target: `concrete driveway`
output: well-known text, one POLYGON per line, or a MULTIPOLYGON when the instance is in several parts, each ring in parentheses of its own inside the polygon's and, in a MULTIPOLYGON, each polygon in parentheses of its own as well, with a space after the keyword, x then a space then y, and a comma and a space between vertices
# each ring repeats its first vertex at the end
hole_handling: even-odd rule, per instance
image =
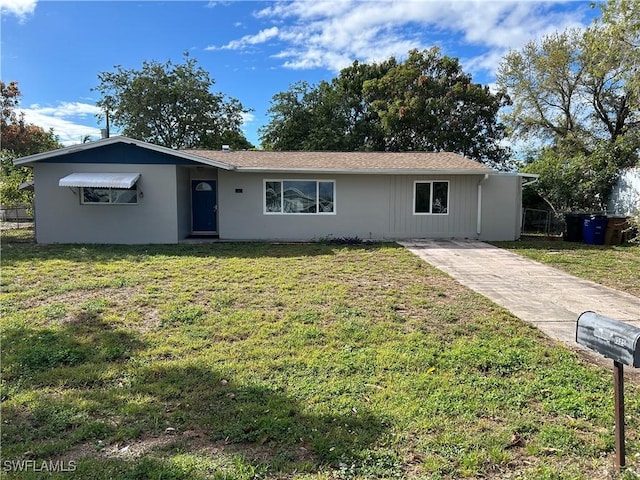
MULTIPOLYGON (((615 319, 624 321, 640 327, 640 298, 580 278, 482 242, 470 240, 412 240, 399 243, 421 258, 448 274, 467 287, 483 295, 512 312, 517 317, 534 325, 550 337, 563 342, 575 349, 587 351, 575 342, 576 320, 582 312, 590 310, 615 319)), ((589 358, 595 358, 589 351, 589 358)))

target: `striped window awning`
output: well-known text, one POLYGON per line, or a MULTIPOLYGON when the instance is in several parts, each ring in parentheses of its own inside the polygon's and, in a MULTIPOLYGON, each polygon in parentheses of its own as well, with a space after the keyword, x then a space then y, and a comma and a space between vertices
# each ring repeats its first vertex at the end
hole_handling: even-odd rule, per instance
POLYGON ((83 187, 106 188, 113 188, 128 189, 134 186, 140 177, 141 173, 73 173, 64 177, 59 180, 59 186, 64 187, 83 187))

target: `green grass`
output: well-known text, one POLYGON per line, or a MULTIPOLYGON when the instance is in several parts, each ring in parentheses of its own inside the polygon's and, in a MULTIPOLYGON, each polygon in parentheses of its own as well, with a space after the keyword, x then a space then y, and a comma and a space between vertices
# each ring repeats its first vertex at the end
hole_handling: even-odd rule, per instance
MULTIPOLYGON (((76 472, 55 474, 56 478, 110 479, 397 478, 433 479, 464 478, 573 479, 616 478, 612 470, 614 451, 611 372, 582 363, 573 352, 546 341, 537 331, 394 244, 346 246, 311 245, 227 244, 164 246, 75 246, 4 243, 2 253, 2 460, 76 461, 76 472)), ((640 388, 627 383, 627 479, 640 469, 640 388)), ((41 473, 5 473, 6 478, 40 478, 41 473)))
POLYGON ((521 255, 566 271, 572 274, 631 294, 640 297, 640 245, 634 244, 607 246, 589 245, 571 242, 533 240, 531 241, 503 242, 494 242, 496 246, 511 250, 521 255))

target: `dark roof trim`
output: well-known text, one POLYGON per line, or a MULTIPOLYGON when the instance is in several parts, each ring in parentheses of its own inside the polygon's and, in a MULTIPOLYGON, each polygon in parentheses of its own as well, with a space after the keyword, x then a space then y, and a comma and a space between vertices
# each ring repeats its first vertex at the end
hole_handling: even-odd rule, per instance
POLYGON ((71 146, 46 152, 40 153, 13 160, 14 165, 27 165, 31 163, 92 149, 118 143, 130 144, 145 149, 169 155, 202 164, 226 170, 232 170, 235 168, 230 164, 206 158, 182 151, 160 146, 123 136, 113 136, 113 137, 71 146))

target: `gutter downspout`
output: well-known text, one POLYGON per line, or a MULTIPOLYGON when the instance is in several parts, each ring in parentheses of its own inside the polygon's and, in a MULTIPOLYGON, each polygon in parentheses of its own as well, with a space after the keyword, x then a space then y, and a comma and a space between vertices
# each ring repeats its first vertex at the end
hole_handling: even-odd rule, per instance
POLYGON ((484 174, 483 178, 478 182, 478 188, 477 193, 478 197, 477 206, 478 204, 477 217, 477 232, 478 238, 482 231, 482 185, 488 178, 490 174, 484 174))

